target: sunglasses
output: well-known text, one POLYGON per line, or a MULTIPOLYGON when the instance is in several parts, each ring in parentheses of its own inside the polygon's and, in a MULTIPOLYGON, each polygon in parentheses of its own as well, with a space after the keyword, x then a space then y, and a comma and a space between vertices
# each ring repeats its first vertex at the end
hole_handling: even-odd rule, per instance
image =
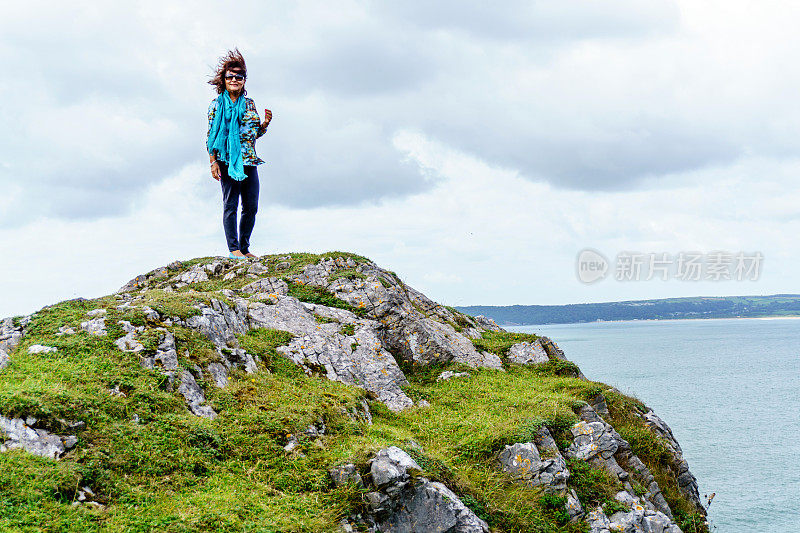
POLYGON ((226 74, 225 77, 226 80, 230 80, 234 79, 240 81, 246 80, 246 76, 239 74, 226 74))

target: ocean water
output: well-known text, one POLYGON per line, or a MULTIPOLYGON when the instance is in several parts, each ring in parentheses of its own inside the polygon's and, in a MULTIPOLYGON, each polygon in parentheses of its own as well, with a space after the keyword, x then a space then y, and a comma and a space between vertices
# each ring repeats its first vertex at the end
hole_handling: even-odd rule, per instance
POLYGON ((800 533, 800 319, 718 319, 711 320, 637 321, 511 327, 507 330, 542 334, 552 338, 589 379, 609 384, 643 401, 670 425, 698 482, 701 498, 706 494, 717 493, 708 511, 713 531, 724 533, 800 533))

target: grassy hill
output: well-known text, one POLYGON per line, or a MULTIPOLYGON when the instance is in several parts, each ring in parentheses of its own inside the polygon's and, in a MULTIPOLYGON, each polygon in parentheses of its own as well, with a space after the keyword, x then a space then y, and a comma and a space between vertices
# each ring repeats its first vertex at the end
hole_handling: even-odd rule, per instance
MULTIPOLYGON (((66 301, 5 322, 6 330, 23 333, 8 351, 8 365, 0 371, 0 415, 7 420, 22 420, 32 430, 77 438, 55 457, 43 457, 5 444, 0 455, 0 531, 129 532, 260 531, 341 531, 343 518, 359 527, 357 517, 369 514, 368 489, 355 483, 336 486, 328 470, 348 461, 368 480, 370 458, 381 448, 398 445, 423 467, 419 475, 445 484, 494 531, 590 531, 586 520, 569 521, 564 496, 519 481, 497 466, 496 455, 508 444, 532 441, 546 427, 564 454, 572 441, 579 410, 602 397, 608 409, 607 420, 652 473, 682 531, 705 531, 703 511, 680 489, 670 444, 643 419, 646 406, 606 385, 581 378, 573 363, 552 357, 539 365, 517 365, 508 358, 512 345, 540 340, 535 336, 481 328, 467 316, 444 310, 406 286, 392 273, 355 254, 336 252, 324 254, 280 254, 240 263, 217 258, 177 262, 131 281, 123 292, 92 300, 66 301), (400 388, 414 404, 393 410, 368 387, 331 380, 324 365, 292 361, 288 349, 312 342, 314 336, 252 325, 227 340, 227 349, 191 320, 218 316, 208 310, 224 304, 220 317, 240 305, 265 312, 300 302, 313 311, 317 329, 357 350, 359 328, 374 327, 378 333, 392 331, 391 314, 377 314, 395 289, 408 297, 408 314, 431 326, 465 334, 476 352, 499 358, 502 368, 481 367, 452 360, 420 360, 393 346, 390 352, 406 377, 400 388), (196 381, 213 416, 198 416, 184 389, 187 379, 196 381), (231 363, 223 385, 211 371, 212 361, 231 361, 245 353, 257 367, 231 363), (389 296, 362 305, 347 297, 377 279, 375 291, 389 296), (250 294, 246 288, 259 283, 286 284, 285 294, 250 294), (313 267, 331 264, 324 287, 313 282, 313 267), (470 374, 456 379, 436 380, 447 370, 470 374), (91 330, 101 317, 106 332, 91 330)), ((571 474, 567 483, 587 510, 598 508, 608 515, 629 510, 613 497, 625 484, 598 464, 567 458, 571 474)), ((639 496, 649 488, 633 483, 639 496)))

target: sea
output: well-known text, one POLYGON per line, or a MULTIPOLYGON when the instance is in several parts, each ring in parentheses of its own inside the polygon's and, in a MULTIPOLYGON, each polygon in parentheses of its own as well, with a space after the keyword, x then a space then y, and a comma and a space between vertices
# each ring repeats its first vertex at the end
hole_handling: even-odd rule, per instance
POLYGON ((712 531, 723 533, 800 533, 800 319, 710 319, 601 322, 552 325, 506 326, 507 330, 548 336, 560 346, 567 357, 579 366, 588 379, 603 382, 639 399, 654 410, 671 427, 698 482, 701 500, 714 493, 709 509, 712 531))

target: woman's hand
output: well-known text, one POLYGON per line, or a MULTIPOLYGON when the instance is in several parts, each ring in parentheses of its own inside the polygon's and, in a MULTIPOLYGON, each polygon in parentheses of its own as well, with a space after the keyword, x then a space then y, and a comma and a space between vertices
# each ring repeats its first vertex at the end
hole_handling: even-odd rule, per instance
POLYGON ((212 178, 218 181, 221 179, 221 173, 218 161, 214 161, 211 165, 211 170, 212 178))
POLYGON ((260 126, 265 127, 271 122, 272 118, 272 114, 271 110, 265 108, 264 113, 264 122, 260 126))

